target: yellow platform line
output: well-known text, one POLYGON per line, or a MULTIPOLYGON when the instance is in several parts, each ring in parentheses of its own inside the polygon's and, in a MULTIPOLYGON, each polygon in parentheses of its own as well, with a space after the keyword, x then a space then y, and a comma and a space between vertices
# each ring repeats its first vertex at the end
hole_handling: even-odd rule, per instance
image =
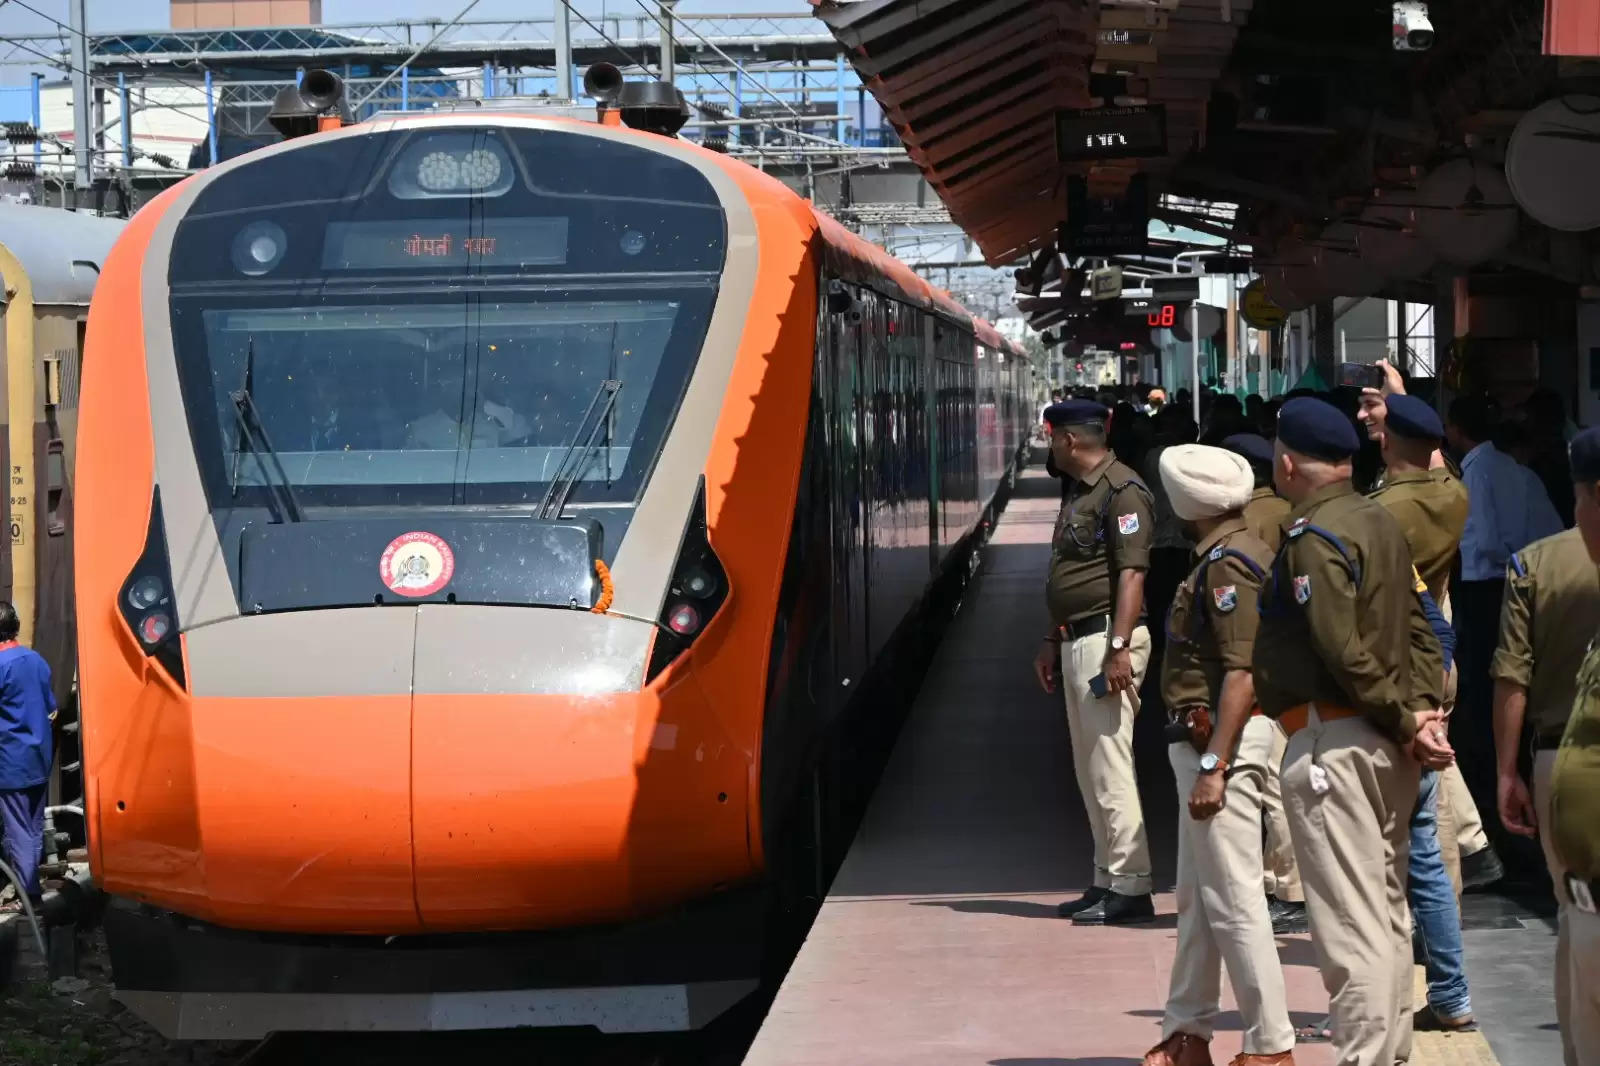
MULTIPOLYGON (((1482 1031, 1462 1033, 1417 1032, 1414 1037, 1410 1066, 1501 1066, 1482 1031)), ((1426 978, 1423 966, 1416 966, 1414 972, 1414 1001, 1418 1008, 1426 1003, 1426 978)))

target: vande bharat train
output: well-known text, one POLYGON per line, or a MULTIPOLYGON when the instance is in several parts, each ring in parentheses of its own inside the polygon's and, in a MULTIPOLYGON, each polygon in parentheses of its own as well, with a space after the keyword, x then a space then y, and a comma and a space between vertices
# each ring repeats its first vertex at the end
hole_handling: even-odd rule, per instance
POLYGON ((756 169, 684 141, 628 86, 596 122, 493 109, 329 122, 320 71, 301 92, 319 127, 195 175, 137 212, 106 261, 91 307, 81 394, 76 575, 91 868, 112 899, 105 921, 119 997, 170 1037, 249 1038, 275 1031, 593 1026, 610 1032, 695 1029, 756 987, 769 900, 810 880, 831 750, 874 710, 867 681, 953 570, 962 570, 1012 476, 1032 415, 1028 364, 994 329, 756 169))

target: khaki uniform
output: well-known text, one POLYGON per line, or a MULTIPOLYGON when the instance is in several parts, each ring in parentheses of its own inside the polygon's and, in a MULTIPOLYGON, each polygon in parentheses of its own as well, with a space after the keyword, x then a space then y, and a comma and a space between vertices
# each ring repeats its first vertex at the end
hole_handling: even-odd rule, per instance
MULTIPOLYGON (((1264 854, 1264 891, 1285 902, 1303 902, 1304 895, 1295 861, 1282 799, 1280 769, 1287 740, 1281 729, 1274 729, 1274 749, 1263 788, 1263 814, 1265 823, 1266 843, 1264 854)), ((1282 542, 1284 525, 1292 506, 1269 486, 1256 488, 1244 511, 1244 521, 1250 532, 1275 554, 1282 542)))
MULTIPOLYGON (((1119 575, 1124 570, 1147 570, 1155 522, 1150 493, 1134 472, 1109 455, 1065 498, 1055 529, 1047 591, 1051 619, 1062 630, 1061 674, 1077 782, 1088 814, 1094 845, 1094 885, 1128 896, 1151 893, 1151 862, 1134 771, 1132 744, 1135 697, 1125 693, 1095 697, 1088 684, 1104 667, 1119 575)), ((1129 646, 1136 691, 1142 682, 1150 655, 1150 634, 1142 621, 1132 632, 1129 646)))
POLYGON ((1275 553, 1281 545, 1283 534, 1282 528, 1291 510, 1289 502, 1276 494, 1269 485, 1255 489, 1243 512, 1244 522, 1252 534, 1275 553))
MULTIPOLYGON (((1468 515, 1468 495, 1464 484, 1446 468, 1388 475, 1381 486, 1368 495, 1383 506, 1401 527, 1411 552, 1413 563, 1436 603, 1446 611, 1449 578, 1468 515)), ((1441 833, 1441 843, 1453 867, 1455 858, 1450 845, 1466 856, 1490 846, 1477 809, 1458 766, 1454 764, 1441 773, 1441 798, 1456 831, 1451 836, 1441 833)), ((1451 682, 1447 685, 1446 704, 1453 704, 1455 668, 1453 663, 1451 682)))
MULTIPOLYGON (((1292 1048, 1294 1039, 1270 918, 1260 889, 1262 804, 1278 728, 1271 720, 1256 714, 1248 720, 1230 762, 1225 805, 1213 818, 1200 822, 1190 816, 1186 804, 1200 774, 1200 756, 1188 742, 1169 746, 1178 792, 1179 845, 1177 882, 1178 944, 1162 1032, 1163 1041, 1180 1032, 1210 1041, 1220 1009, 1222 971, 1226 968, 1245 1027, 1242 1048, 1246 1054, 1276 1054, 1292 1048)), ((1167 707, 1176 715, 1201 706, 1216 714, 1226 671, 1251 669, 1261 577, 1241 560, 1223 551, 1240 551, 1263 573, 1271 566, 1272 552, 1238 520, 1220 526, 1195 552, 1200 563, 1178 590, 1168 624, 1168 639, 1162 665, 1162 692, 1167 707)))
POLYGON ((1558 918, 1555 987, 1567 1066, 1575 1066, 1580 1060, 1572 1044, 1571 909, 1553 836, 1550 806, 1552 779, 1557 761, 1557 750, 1578 696, 1578 675, 1589 641, 1600 628, 1600 580, 1576 528, 1535 542, 1516 554, 1508 568, 1498 644, 1491 668, 1492 677, 1518 686, 1527 691, 1527 721, 1534 741, 1533 792, 1542 845, 1558 899, 1558 918))
POLYGON ((1262 711, 1281 720, 1290 734, 1282 774, 1286 809, 1306 895, 1314 949, 1330 999, 1335 1057, 1340 1066, 1387 1066, 1410 1057, 1413 983, 1409 909, 1406 894, 1410 820, 1418 797, 1420 768, 1405 748, 1416 732, 1414 713, 1438 707, 1442 695, 1442 656, 1412 584, 1411 556, 1402 532, 1387 512, 1345 483, 1325 487, 1294 508, 1285 543, 1263 588, 1263 624, 1256 640, 1252 667, 1262 711))
POLYGON ((1590 646, 1577 677, 1577 695, 1551 770, 1546 828, 1557 877, 1565 896, 1566 1016, 1561 1019, 1564 1038, 1580 1066, 1600 1063, 1600 915, 1595 907, 1600 899, 1600 642, 1590 646))

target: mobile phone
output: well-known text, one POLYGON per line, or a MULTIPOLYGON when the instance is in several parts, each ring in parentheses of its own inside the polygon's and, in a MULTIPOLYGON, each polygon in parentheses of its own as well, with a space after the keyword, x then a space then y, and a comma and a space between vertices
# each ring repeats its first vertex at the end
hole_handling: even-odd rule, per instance
POLYGON ((1338 365, 1338 384, 1342 386, 1377 389, 1382 387, 1384 380, 1383 369, 1375 365, 1345 362, 1338 365))
POLYGON ((1104 673, 1102 672, 1090 679, 1088 686, 1092 694, 1097 698, 1103 698, 1107 696, 1108 692, 1108 685, 1104 673))

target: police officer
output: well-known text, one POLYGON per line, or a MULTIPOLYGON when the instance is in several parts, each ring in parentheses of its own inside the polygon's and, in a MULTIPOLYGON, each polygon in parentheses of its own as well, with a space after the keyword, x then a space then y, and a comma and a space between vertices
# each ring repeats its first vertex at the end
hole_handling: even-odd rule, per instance
MULTIPOLYGON (((1369 407, 1369 433, 1376 433, 1385 467, 1385 478, 1369 496, 1386 508, 1404 532, 1414 563, 1429 592, 1446 616, 1450 616, 1448 581, 1468 516, 1467 489, 1447 467, 1431 465, 1444 439, 1443 424, 1436 412, 1425 402, 1411 395, 1397 394, 1386 397, 1381 406, 1369 407)), ((1469 883, 1480 884, 1499 879, 1503 871, 1497 854, 1491 849, 1475 804, 1458 767, 1453 764, 1441 776, 1440 786, 1456 828, 1445 858, 1452 865, 1458 847, 1469 883)), ((1445 686, 1444 708, 1452 709, 1455 702, 1457 672, 1453 666, 1445 686)))
MULTIPOLYGON (((1307 930, 1304 897, 1282 801, 1280 768, 1287 742, 1286 734, 1274 724, 1274 751, 1268 769, 1263 798, 1266 840, 1264 855, 1264 884, 1275 934, 1287 934, 1307 930)), ((1273 443, 1256 434, 1242 433, 1225 438, 1222 446, 1244 457, 1250 464, 1254 478, 1252 497, 1242 513, 1247 526, 1275 555, 1281 544, 1284 525, 1292 506, 1276 493, 1272 483, 1273 443)))
MULTIPOLYGON (((1369 495, 1385 506, 1404 530, 1416 567, 1446 619, 1452 618, 1448 582, 1467 519, 1468 497, 1465 485, 1443 459, 1443 423, 1427 403, 1404 392, 1398 373, 1385 362, 1379 362, 1388 377, 1387 394, 1364 389, 1359 416, 1369 438, 1379 443, 1384 466, 1382 478, 1369 495)), ((1478 810, 1458 765, 1452 764, 1440 777, 1441 816, 1447 813, 1455 831, 1444 838, 1445 863, 1470 886, 1489 884, 1503 877, 1503 867, 1484 830, 1478 810)), ((1455 706, 1458 670, 1453 664, 1446 684, 1444 708, 1449 712, 1455 706)))
POLYGON ((1162 452, 1159 474, 1176 515, 1192 524, 1196 536, 1195 567, 1178 590, 1168 621, 1161 675, 1163 699, 1174 721, 1169 752, 1180 799, 1177 885, 1178 943, 1160 1044, 1145 1055, 1144 1066, 1198 1066, 1211 1063, 1208 1046, 1221 1005, 1221 974, 1225 965, 1244 1024, 1242 1051, 1233 1066, 1282 1066, 1293 1062, 1294 1035, 1266 901, 1260 890, 1262 800, 1278 727, 1256 708, 1251 667, 1260 586, 1273 554, 1248 528, 1243 512, 1255 485, 1249 462, 1234 452, 1198 445, 1181 445, 1162 452))
POLYGON ((1352 458, 1361 446, 1352 422, 1330 404, 1308 397, 1287 402, 1280 412, 1274 471, 1276 487, 1293 505, 1284 543, 1262 588, 1263 621, 1254 649, 1253 674, 1262 711, 1278 719, 1290 736, 1282 774, 1287 814, 1307 901, 1314 948, 1330 1000, 1335 1059, 1343 1066, 1388 1066, 1410 1057, 1413 979, 1406 887, 1410 818, 1417 801, 1421 761, 1440 769, 1454 756, 1438 722, 1444 669, 1441 651, 1413 586, 1410 554, 1401 530, 1382 508, 1354 491, 1352 458))
MULTIPOLYGON (((1567 1000, 1562 1029, 1575 1061, 1583 1066, 1600 1063, 1600 903, 1600 640, 1592 640, 1579 670, 1574 704, 1556 754, 1550 780, 1546 827, 1553 870, 1566 900, 1567 973, 1564 990, 1567 1000)), ((1576 490, 1575 516, 1591 565, 1600 565, 1600 430, 1590 429, 1579 434, 1570 445, 1569 458, 1576 490)))
POLYGON ((1034 670, 1046 691, 1054 691, 1058 678, 1066 705, 1077 782, 1088 813, 1094 845, 1094 880, 1082 898, 1062 904, 1058 913, 1081 924, 1125 924, 1153 919, 1149 853, 1134 772, 1132 737, 1137 695, 1149 659, 1150 637, 1144 622, 1144 586, 1154 523, 1151 493, 1135 474, 1113 457, 1107 446, 1107 408, 1092 401, 1073 400, 1049 407, 1045 418, 1052 428, 1051 453, 1057 467, 1073 482, 1056 525, 1046 594, 1053 624, 1036 657, 1034 670))
POLYGON ((1281 544, 1283 523, 1292 506, 1276 493, 1272 482, 1273 444, 1262 436, 1250 433, 1239 433, 1227 437, 1222 443, 1223 447, 1244 457, 1250 464, 1254 478, 1252 497, 1242 513, 1248 528, 1275 553, 1281 544))
MULTIPOLYGON (((1563 732, 1574 709, 1576 680, 1590 642, 1600 630, 1600 581, 1579 527, 1534 542, 1509 558, 1498 644, 1492 663, 1499 815, 1509 833, 1540 838, 1559 904, 1555 987, 1567 1066, 1577 1066, 1579 1059, 1571 1042, 1570 929, 1572 903, 1562 879, 1550 819, 1551 784, 1563 732), (1518 759, 1530 732, 1533 751, 1533 795, 1519 774, 1518 759)), ((1591 447, 1584 433, 1571 446, 1574 459, 1591 447)), ((1580 486, 1577 496, 1582 514, 1584 492, 1580 486)), ((1581 485, 1582 478, 1575 466, 1573 476, 1581 485)))

